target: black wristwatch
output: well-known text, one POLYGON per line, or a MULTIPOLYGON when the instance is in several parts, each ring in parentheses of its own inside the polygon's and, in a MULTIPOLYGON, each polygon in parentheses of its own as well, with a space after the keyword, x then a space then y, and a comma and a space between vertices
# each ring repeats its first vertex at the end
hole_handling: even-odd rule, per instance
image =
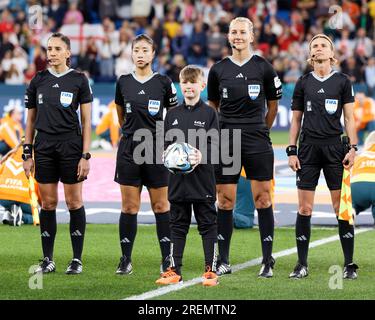
POLYGON ((27 161, 27 160, 32 158, 32 155, 30 154, 24 154, 23 152, 22 156, 21 156, 23 161, 27 161))
POLYGON ((91 154, 89 153, 83 153, 82 156, 83 159, 88 160, 91 158, 91 154))
POLYGON ((351 146, 350 144, 350 149, 355 149, 353 150, 358 151, 358 149, 357 145, 353 144, 351 146))

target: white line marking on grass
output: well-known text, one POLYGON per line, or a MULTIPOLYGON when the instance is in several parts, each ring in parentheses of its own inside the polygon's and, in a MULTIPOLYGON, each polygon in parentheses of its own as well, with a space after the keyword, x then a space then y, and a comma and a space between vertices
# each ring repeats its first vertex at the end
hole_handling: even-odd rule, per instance
MULTIPOLYGON (((157 289, 149 291, 139 295, 130 296, 121 300, 145 300, 154 298, 160 296, 189 287, 202 282, 202 278, 198 277, 187 281, 181 284, 170 285, 161 287, 157 289)), ((260 265, 262 261, 261 257, 243 263, 232 266, 232 273, 258 265, 260 265)), ((339 235, 333 236, 314 241, 310 243, 309 248, 313 248, 319 246, 332 242, 339 240, 339 235)), ((295 247, 288 249, 272 254, 275 259, 297 253, 297 248, 295 247)), ((375 230, 371 228, 363 228, 354 230, 357 236, 358 234, 373 230, 375 230)))

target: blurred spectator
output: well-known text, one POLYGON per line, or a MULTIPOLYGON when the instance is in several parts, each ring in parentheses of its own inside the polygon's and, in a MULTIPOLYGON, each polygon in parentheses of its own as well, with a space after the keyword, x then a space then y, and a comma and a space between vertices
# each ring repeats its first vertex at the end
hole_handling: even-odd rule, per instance
POLYGON ((368 62, 365 68, 365 77, 367 89, 367 93, 370 97, 374 98, 375 90, 375 58, 373 57, 371 57, 368 61, 368 62))
POLYGON ((146 27, 147 23, 147 17, 150 15, 151 11, 151 0, 132 0, 131 3, 131 13, 132 19, 136 22, 142 27, 146 27))
POLYGON ((164 29, 166 30, 167 34, 168 37, 172 39, 177 35, 179 28, 180 30, 180 25, 176 20, 175 16, 172 12, 167 14, 166 22, 164 24, 164 29))
POLYGON ((204 29, 204 25, 202 21, 199 20, 194 23, 194 28, 193 33, 190 40, 190 48, 188 58, 188 64, 200 65, 202 66, 206 64, 207 54, 207 37, 206 33, 204 29))
POLYGON ((173 57, 172 66, 167 72, 167 74, 171 79, 174 82, 179 82, 179 76, 180 72, 186 65, 183 55, 179 54, 178 54, 173 57))
POLYGON ((357 133, 358 139, 358 145, 362 145, 364 140, 364 136, 366 132, 371 132, 375 130, 375 103, 373 99, 369 97, 366 97, 364 93, 359 92, 355 94, 354 110, 354 114, 357 133))
POLYGON ((216 61, 220 60, 222 57, 221 49, 227 44, 227 39, 224 35, 220 33, 220 30, 218 25, 215 25, 211 26, 210 31, 208 35, 207 40, 208 57, 216 61))
POLYGON ((373 46, 372 42, 366 35, 366 31, 364 28, 361 28, 357 31, 357 35, 354 41, 354 47, 355 53, 359 54, 363 54, 364 56, 368 57, 372 56, 373 50, 373 46))
POLYGON ((14 19, 11 13, 8 9, 4 9, 0 16, 0 33, 9 32, 13 32, 14 24, 14 19))
POLYGON ((363 81, 363 73, 359 65, 356 60, 353 56, 351 56, 341 64, 342 72, 347 74, 352 82, 355 83, 359 83, 363 81))
POLYGON ((283 82, 286 83, 290 83, 295 84, 302 74, 302 70, 301 72, 298 62, 296 60, 292 59, 289 63, 289 67, 285 74, 283 78, 283 82))
POLYGON ((10 40, 10 35, 8 32, 4 32, 2 35, 2 39, 0 47, 0 62, 4 57, 5 53, 8 51, 13 51, 15 46, 14 45, 10 40))
POLYGON ((181 25, 177 30, 176 36, 172 39, 171 43, 172 55, 179 54, 183 55, 184 59, 186 60, 188 56, 189 44, 189 40, 187 36, 183 34, 183 31, 181 25))
POLYGON ((123 50, 118 58, 116 59, 115 64, 115 74, 118 79, 121 75, 128 74, 133 71, 133 64, 131 58, 131 53, 128 52, 128 50, 123 50))
POLYGON ((60 0, 51 0, 51 4, 50 4, 48 13, 48 17, 53 19, 56 23, 57 28, 60 28, 63 23, 63 21, 65 14, 66 10, 66 6, 63 4, 62 4, 60 0))
POLYGON ((114 75, 114 61, 112 55, 111 41, 108 35, 106 35, 102 44, 100 47, 99 53, 100 59, 100 76, 103 78, 111 79, 114 75))
POLYGON ((349 38, 350 34, 349 30, 347 29, 343 29, 341 33, 341 38, 336 40, 335 43, 335 47, 337 51, 337 53, 341 56, 340 60, 344 60, 351 56, 353 54, 354 46, 355 46, 354 41, 349 38))
POLYGON ((116 12, 117 0, 99 0, 99 13, 101 20, 103 20, 108 17, 109 18, 112 20, 115 20, 117 16, 116 12))
POLYGON ((34 47, 34 63, 36 67, 36 71, 42 71, 46 69, 48 65, 46 50, 39 45, 36 45, 35 49, 34 47))
POLYGON ((36 68, 34 63, 30 63, 32 64, 29 64, 27 69, 26 70, 24 75, 25 77, 25 84, 28 85, 29 85, 30 82, 35 75, 36 73, 36 68))
POLYGON ((351 19, 354 25, 355 25, 358 23, 358 19, 360 15, 360 8, 358 4, 353 1, 343 0, 342 2, 342 6, 341 6, 344 13, 348 13, 347 14, 351 19))
POLYGON ((79 0, 74 0, 69 3, 69 8, 65 15, 63 22, 63 24, 82 24, 84 21, 83 15, 82 15, 81 11, 78 10, 78 5, 77 1, 79 0))
POLYGON ((15 106, 13 106, 6 110, 7 114, 1 122, 0 129, 0 155, 4 155, 14 148, 19 144, 24 133, 22 126, 22 108, 15 106))

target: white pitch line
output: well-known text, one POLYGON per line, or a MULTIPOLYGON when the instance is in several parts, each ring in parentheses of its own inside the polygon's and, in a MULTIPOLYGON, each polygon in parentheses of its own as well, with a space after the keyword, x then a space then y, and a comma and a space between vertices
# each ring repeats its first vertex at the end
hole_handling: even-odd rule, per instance
MULTIPOLYGON (((167 294, 171 292, 180 290, 194 285, 202 282, 202 278, 198 277, 179 284, 165 286, 154 290, 149 291, 139 295, 135 295, 127 298, 121 300, 145 300, 150 299, 167 294)), ((261 257, 243 263, 232 266, 232 273, 237 272, 241 270, 246 269, 253 266, 260 265, 262 261, 261 257)), ((339 235, 333 236, 314 241, 310 243, 309 248, 313 248, 319 246, 332 242, 339 240, 339 235)), ((274 259, 297 253, 297 248, 296 247, 288 249, 273 254, 274 259)), ((371 228, 364 228, 355 230, 355 235, 362 233, 373 230, 375 230, 371 228)))

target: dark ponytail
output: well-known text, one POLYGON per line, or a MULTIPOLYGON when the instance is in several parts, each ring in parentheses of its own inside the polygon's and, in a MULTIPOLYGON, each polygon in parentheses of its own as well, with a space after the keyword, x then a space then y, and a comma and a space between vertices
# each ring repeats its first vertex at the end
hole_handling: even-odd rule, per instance
MULTIPOLYGON (((69 38, 63 34, 58 32, 52 34, 49 39, 54 38, 58 38, 62 40, 66 45, 68 50, 71 50, 71 43, 69 38)), ((71 65, 71 61, 70 57, 66 59, 66 64, 69 68, 71 65)))

